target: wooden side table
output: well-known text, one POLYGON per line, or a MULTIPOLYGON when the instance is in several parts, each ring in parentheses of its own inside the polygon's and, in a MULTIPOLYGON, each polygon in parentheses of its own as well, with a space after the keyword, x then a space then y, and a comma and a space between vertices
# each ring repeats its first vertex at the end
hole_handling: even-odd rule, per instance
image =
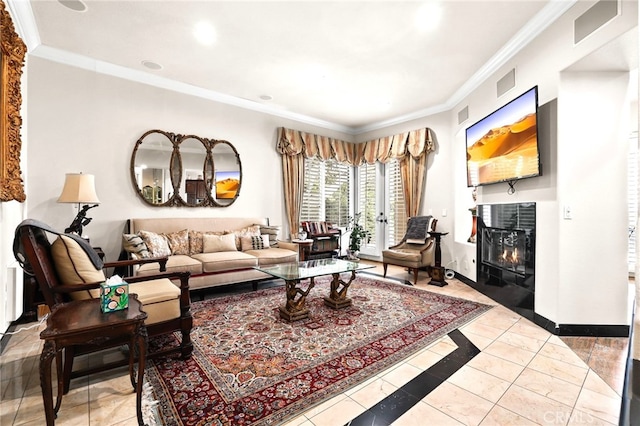
POLYGON ((299 261, 304 261, 308 260, 311 248, 313 244, 314 240, 310 239, 303 240, 293 239, 292 242, 298 245, 298 255, 299 261))
POLYGON ((142 387, 146 358, 147 334, 144 322, 147 316, 135 294, 129 294, 129 308, 109 313, 101 313, 99 298, 75 301, 58 305, 53 310, 47 320, 47 328, 40 333, 40 338, 45 341, 40 360, 39 371, 47 425, 54 425, 56 415, 60 407, 65 381, 62 365, 62 349, 77 345, 93 345, 102 346, 110 341, 127 339, 129 346, 129 371, 131 382, 136 392, 136 403, 138 423, 143 424, 141 407, 142 387), (54 357, 56 358, 58 389, 55 408, 53 404, 51 374, 51 364, 54 357), (134 364, 137 353, 138 357, 138 369, 137 378, 134 377, 134 364))

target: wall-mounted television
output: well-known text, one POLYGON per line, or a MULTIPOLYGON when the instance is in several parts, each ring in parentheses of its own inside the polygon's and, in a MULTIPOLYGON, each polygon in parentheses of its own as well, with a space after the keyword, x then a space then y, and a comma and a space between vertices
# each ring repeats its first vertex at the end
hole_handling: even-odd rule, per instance
POLYGON ((492 184, 500 182, 511 182, 522 179, 541 175, 540 167, 537 122, 538 92, 535 86, 466 129, 466 149, 467 181, 468 187, 492 184))

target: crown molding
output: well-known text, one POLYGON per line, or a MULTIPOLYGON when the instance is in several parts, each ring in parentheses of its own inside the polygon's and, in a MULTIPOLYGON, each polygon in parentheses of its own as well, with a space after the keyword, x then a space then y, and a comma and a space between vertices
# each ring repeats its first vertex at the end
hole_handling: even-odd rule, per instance
POLYGON ((275 107, 205 89, 145 72, 98 60, 63 50, 42 45, 30 3, 26 0, 5 0, 19 31, 28 48, 28 54, 56 62, 161 88, 287 119, 345 133, 354 136, 367 132, 395 125, 451 110, 459 103, 468 96, 508 61, 575 4, 579 0, 552 0, 486 63, 443 104, 437 105, 408 114, 358 127, 347 126, 288 111, 281 110, 275 107))

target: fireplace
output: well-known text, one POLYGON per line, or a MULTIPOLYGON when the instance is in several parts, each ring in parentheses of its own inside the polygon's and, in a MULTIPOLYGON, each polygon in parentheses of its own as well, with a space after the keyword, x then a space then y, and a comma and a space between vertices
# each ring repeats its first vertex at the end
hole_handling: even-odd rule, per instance
POLYGON ((536 204, 532 203, 498 204, 489 204, 477 205, 477 275, 476 288, 488 296, 528 318, 532 318, 534 311, 535 277, 535 248, 536 204))

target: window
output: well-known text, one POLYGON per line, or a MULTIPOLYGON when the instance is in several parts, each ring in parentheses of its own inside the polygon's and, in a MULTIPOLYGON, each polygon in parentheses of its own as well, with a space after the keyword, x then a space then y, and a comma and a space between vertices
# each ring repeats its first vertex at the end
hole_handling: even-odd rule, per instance
POLYGON ((370 232, 371 237, 369 241, 370 244, 375 243, 377 237, 376 232, 376 218, 377 214, 376 201, 376 175, 377 177, 376 169, 377 163, 360 165, 357 169, 358 178, 357 182, 357 205, 356 212, 361 214, 359 223, 364 227, 364 229, 370 232))
POLYGON ((400 162, 396 160, 388 163, 386 171, 388 178, 388 194, 387 198, 389 203, 387 216, 389 247, 399 243, 405 235, 407 226, 407 220, 405 208, 405 201, 400 170, 400 162))
POLYGON ((334 160, 323 161, 316 158, 305 159, 304 189, 300 215, 300 221, 326 221, 341 227, 347 226, 348 218, 350 214, 352 177, 351 167, 347 164, 340 163, 334 160))

